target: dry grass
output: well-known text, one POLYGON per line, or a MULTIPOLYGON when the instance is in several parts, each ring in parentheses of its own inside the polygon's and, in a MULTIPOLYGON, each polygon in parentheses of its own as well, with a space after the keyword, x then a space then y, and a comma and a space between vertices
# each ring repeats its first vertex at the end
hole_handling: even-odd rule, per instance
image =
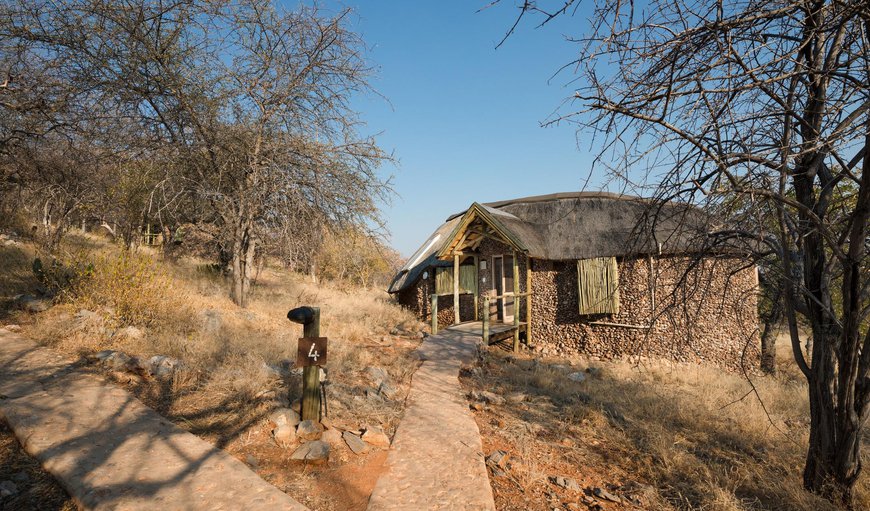
MULTIPOLYGON (((590 485, 621 487, 632 480, 653 486, 657 493, 649 498, 648 508, 698 509, 724 511, 749 510, 834 510, 830 504, 802 490, 801 475, 808 435, 808 408, 805 385, 795 375, 786 345, 782 347, 778 377, 752 376, 751 383, 742 375, 723 372, 716 368, 660 362, 637 365, 626 362, 555 361, 541 362, 490 351, 483 376, 463 378, 467 386, 496 389, 503 393, 522 392, 529 396, 527 402, 478 415, 486 446, 510 445, 520 470, 515 474, 525 487, 522 495, 514 493, 510 486, 494 482, 500 509, 513 509, 517 499, 526 499, 537 492, 546 495, 553 491, 546 481, 525 475, 536 463, 548 475, 565 475, 567 469, 590 485), (566 378, 569 371, 581 371, 588 367, 594 368, 588 379, 578 384, 566 378), (523 433, 530 430, 536 432, 533 437, 523 433)), ((857 509, 870 509, 870 482, 865 474, 857 484, 857 509)), ((865 449, 864 465, 870 461, 865 449)))
MULTIPOLYGON (((417 364, 408 354, 414 346, 409 340, 388 335, 398 323, 418 324, 408 313, 392 303, 384 291, 348 290, 307 281, 304 277, 276 268, 266 268, 258 275, 248 308, 241 309, 228 300, 226 278, 202 260, 187 258, 171 263, 161 261, 159 255, 145 248, 129 255, 95 236, 69 235, 60 256, 82 276, 71 289, 58 295, 56 307, 35 316, 13 311, 7 322, 20 322, 26 335, 64 352, 85 355, 110 348, 140 357, 165 355, 181 360, 185 368, 170 381, 146 381, 125 377, 121 378, 142 400, 190 430, 225 445, 258 422, 272 408, 300 396, 301 377, 279 370, 292 365, 302 327, 286 320, 287 310, 303 305, 321 307, 321 334, 329 337, 330 413, 354 422, 383 424, 388 430, 394 428, 401 413, 402 401, 384 402, 357 398, 365 395, 366 383, 361 372, 370 365, 385 367, 401 390, 417 364), (145 334, 141 337, 122 335, 124 326, 135 325, 145 334), (78 318, 80 309, 98 312, 96 317, 78 318)), ((10 296, 36 286, 30 265, 35 254, 27 246, 3 249, 0 288, 0 295, 10 296)))

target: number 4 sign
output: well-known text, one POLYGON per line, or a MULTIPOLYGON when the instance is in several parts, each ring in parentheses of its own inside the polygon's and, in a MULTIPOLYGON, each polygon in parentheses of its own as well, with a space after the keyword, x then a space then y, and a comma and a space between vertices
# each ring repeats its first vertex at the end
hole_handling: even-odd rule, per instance
POLYGON ((327 361, 327 337, 304 337, 299 339, 298 346, 296 364, 297 367, 319 366, 325 366, 327 361))

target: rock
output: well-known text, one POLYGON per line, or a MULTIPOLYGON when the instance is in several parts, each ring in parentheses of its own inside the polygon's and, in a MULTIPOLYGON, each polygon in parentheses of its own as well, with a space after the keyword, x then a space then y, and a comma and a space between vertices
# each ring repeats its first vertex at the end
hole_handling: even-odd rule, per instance
POLYGON ((299 414, 295 411, 289 408, 277 408, 269 415, 269 419, 275 426, 286 425, 293 427, 297 426, 301 421, 299 414))
POLYGON ((506 399, 508 402, 516 404, 525 401, 527 397, 524 393, 518 392, 514 392, 507 395, 506 399))
POLYGON ((364 373, 368 379, 372 384, 376 388, 381 386, 384 382, 389 380, 389 376, 386 370, 380 367, 376 366, 370 366, 365 369, 364 373))
POLYGON ((559 476, 552 476, 548 479, 555 485, 568 490, 576 491, 580 491, 581 489, 580 485, 578 484, 576 480, 559 476))
POLYGON ((25 294, 19 297, 18 300, 19 306, 26 311, 32 313, 39 313, 48 310, 52 305, 50 301, 25 294))
POLYGON ((144 338, 144 332, 140 329, 136 327, 132 326, 128 326, 118 330, 114 333, 113 337, 121 337, 129 339, 138 340, 144 338))
POLYGON ((319 463, 327 462, 330 451, 330 447, 328 443, 318 440, 305 443, 295 450, 291 456, 291 460, 295 460, 319 463))
POLYGON ((271 432, 277 444, 286 447, 296 442, 297 436, 296 430, 293 426, 286 424, 280 424, 271 432))
POLYGON ((132 358, 128 355, 119 351, 113 351, 102 359, 102 363, 109 368, 117 371, 126 370, 133 362, 132 358))
POLYGON ((150 358, 146 363, 147 370, 154 376, 162 377, 166 377, 170 376, 179 368, 181 364, 179 360, 160 355, 157 355, 150 358))
POLYGON ((567 375, 568 379, 579 383, 585 381, 587 377, 585 373, 581 372, 574 372, 567 375))
POLYGON ((11 332, 16 333, 21 331, 21 327, 19 325, 15 324, 9 324, 11 325, 7 325, 4 327, 7 331, 11 332))
POLYGON ((321 436, 323 432, 323 427, 318 422, 311 420, 300 421, 297 427, 296 434, 300 439, 305 441, 318 440, 321 436))
POLYGON ((492 392, 486 391, 472 391, 471 395, 472 399, 494 405, 503 405, 505 402, 505 398, 492 392))
POLYGON ((365 394, 368 401, 375 403, 383 403, 385 400, 383 396, 379 393, 378 389, 370 387, 365 390, 365 394))
POLYGON ((322 434, 320 439, 328 444, 333 447, 340 445, 342 441, 342 436, 341 432, 336 429, 326 429, 322 434))
POLYGON ((370 449, 369 445, 364 442, 360 437, 346 430, 342 435, 342 437, 353 453, 358 454, 363 454, 367 453, 370 449))
POLYGON ((98 321, 102 319, 99 314, 93 311, 85 309, 80 309, 75 315, 75 319, 82 321, 98 321))
POLYGON ((103 350, 99 352, 98 352, 92 356, 92 358, 100 362, 104 362, 108 357, 112 356, 115 352, 114 350, 103 350))
POLYGON ((291 403, 290 408, 297 413, 301 413, 301 399, 296 399, 291 403))
POLYGON ((364 441, 370 445, 382 448, 388 448, 390 445, 390 440, 383 430, 383 429, 377 426, 367 426, 364 433, 361 438, 364 441))
POLYGON ((4 481, 0 482, 0 498, 8 497, 14 495, 18 493, 18 488, 16 484, 9 480, 4 481))
POLYGON ((220 311, 212 309, 207 309, 199 312, 199 317, 202 328, 206 333, 214 333, 220 330, 222 326, 222 317, 220 311))
POLYGON ((617 503, 621 503, 623 501, 620 497, 613 494, 604 489, 599 487, 595 487, 592 491, 593 495, 601 499, 602 499, 617 503))
POLYGON ((500 468, 505 468, 510 455, 506 451, 502 450, 496 450, 489 455, 486 459, 486 464, 500 468))
POLYGON ((399 393, 398 389, 388 381, 384 381, 378 388, 378 393, 383 397, 389 400, 392 400, 398 397, 399 393))
POLYGON ((261 365, 261 369, 263 373, 266 377, 273 378, 282 378, 282 372, 280 368, 276 366, 270 365, 264 362, 261 365))

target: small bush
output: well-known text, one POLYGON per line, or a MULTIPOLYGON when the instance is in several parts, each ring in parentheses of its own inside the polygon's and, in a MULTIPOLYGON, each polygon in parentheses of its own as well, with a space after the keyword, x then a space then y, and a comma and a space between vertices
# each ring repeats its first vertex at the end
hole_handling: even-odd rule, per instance
POLYGON ((111 307, 116 318, 123 324, 151 327, 164 322, 169 318, 187 316, 191 314, 183 298, 173 287, 173 282, 169 275, 148 256, 129 252, 123 252, 118 254, 104 255, 98 256, 94 261, 86 262, 80 260, 73 263, 76 273, 71 285, 67 292, 73 302, 82 308, 93 309, 111 307))

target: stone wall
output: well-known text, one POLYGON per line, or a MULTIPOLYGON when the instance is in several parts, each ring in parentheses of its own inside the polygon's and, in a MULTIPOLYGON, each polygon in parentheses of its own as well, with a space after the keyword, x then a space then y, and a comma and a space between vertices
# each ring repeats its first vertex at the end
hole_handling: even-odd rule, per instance
POLYGON ((745 262, 731 258, 704 258, 699 261, 689 257, 664 257, 627 259, 619 262, 620 311, 617 315, 581 316, 578 311, 576 262, 532 261, 533 313, 533 346, 547 354, 564 354, 579 353, 606 359, 639 356, 689 362, 705 362, 736 369, 744 359, 747 367, 756 365, 758 357, 756 271, 754 267, 742 268, 745 262), (596 321, 630 326, 594 325, 596 321))
MULTIPOLYGON (((635 257, 619 261, 620 313, 611 315, 581 316, 578 310, 576 261, 551 261, 531 259, 532 300, 531 344, 538 351, 551 355, 580 354, 607 359, 635 356, 690 362, 705 362, 736 369, 743 358, 747 367, 755 367, 759 356, 756 280, 755 267, 743 268, 744 261, 732 258, 706 258, 699 260, 685 256, 635 257), (620 324, 624 326, 595 325, 595 322, 620 324)), ((487 260, 487 269, 479 272, 479 318, 483 315, 483 295, 494 296, 492 256, 511 254, 510 247, 494 240, 486 239, 478 247, 478 258, 487 260)), ((398 295, 399 302, 410 309, 422 320, 430 324, 430 296, 434 283, 431 270, 428 280, 421 280, 398 295)), ((439 326, 443 328, 454 323, 453 296, 439 296, 439 326)), ((461 295, 461 321, 473 320, 473 296, 461 295)), ((527 257, 518 255, 520 292, 526 292, 527 257)), ((525 298, 517 301, 521 321, 526 322, 525 298)), ((490 318, 495 321, 495 301, 492 302, 490 318)))

